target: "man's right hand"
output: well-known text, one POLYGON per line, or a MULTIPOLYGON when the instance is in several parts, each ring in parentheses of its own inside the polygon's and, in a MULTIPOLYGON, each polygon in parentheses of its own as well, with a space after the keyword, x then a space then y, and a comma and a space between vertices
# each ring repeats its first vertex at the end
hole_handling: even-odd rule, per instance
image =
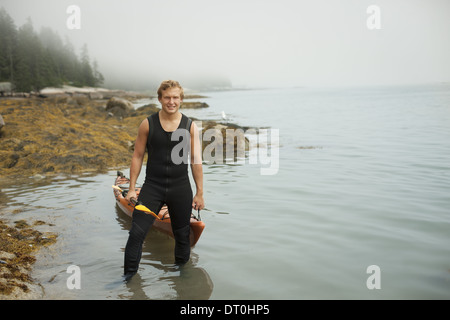
POLYGON ((135 190, 129 190, 126 196, 126 199, 131 202, 131 199, 134 198, 134 200, 137 200, 137 195, 135 190))

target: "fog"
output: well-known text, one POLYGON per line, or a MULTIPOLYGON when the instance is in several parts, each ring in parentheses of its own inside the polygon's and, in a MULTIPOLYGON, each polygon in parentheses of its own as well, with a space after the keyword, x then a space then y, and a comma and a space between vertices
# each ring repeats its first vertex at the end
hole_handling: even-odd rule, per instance
POLYGON ((197 79, 213 83, 212 79, 227 80, 235 87, 323 86, 348 85, 399 84, 449 82, 450 75, 450 1, 446 0, 263 0, 189 0, 156 1, 136 0, 0 0, 0 6, 5 8, 19 28, 29 16, 37 32, 42 26, 53 28, 64 40, 66 36, 78 51, 86 42, 91 59, 97 60, 99 69, 105 77, 105 86, 131 86, 141 90, 170 77, 193 85, 197 79), (79 29, 69 29, 67 22, 72 16, 66 9, 74 4, 80 8, 79 29), (379 8, 377 28, 369 28, 367 22, 376 16, 366 10, 372 4, 379 8))

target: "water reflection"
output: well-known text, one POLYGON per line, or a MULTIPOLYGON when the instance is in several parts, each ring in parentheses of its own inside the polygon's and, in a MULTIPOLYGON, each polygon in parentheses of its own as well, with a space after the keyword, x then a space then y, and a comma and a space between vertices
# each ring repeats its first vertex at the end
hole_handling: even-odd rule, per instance
POLYGON ((138 300, 163 299, 196 300, 206 300, 210 298, 213 288, 213 283, 207 272, 203 268, 195 267, 192 263, 182 267, 166 265, 159 265, 160 269, 166 276, 159 277, 156 282, 149 283, 149 280, 139 273, 134 276, 126 285, 132 296, 126 296, 127 299, 138 300), (169 287, 172 290, 161 290, 161 286, 165 288, 169 287))
MULTIPOLYGON (((181 267, 173 264, 173 259, 174 241, 166 235, 152 228, 143 244, 143 249, 139 272, 126 284, 128 290, 131 296, 119 295, 123 298, 136 300, 151 299, 172 299, 195 300, 205 300, 210 298, 213 290, 213 283, 207 272, 202 267, 197 267, 197 263, 199 258, 195 252, 191 250, 191 260, 185 265, 181 267)), ((131 219, 116 206, 117 220, 123 230, 129 230, 131 227, 131 219)))

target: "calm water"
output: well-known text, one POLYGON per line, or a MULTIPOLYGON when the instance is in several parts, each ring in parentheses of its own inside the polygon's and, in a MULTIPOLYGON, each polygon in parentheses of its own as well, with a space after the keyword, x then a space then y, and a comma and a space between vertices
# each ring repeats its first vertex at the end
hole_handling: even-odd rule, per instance
POLYGON ((342 89, 315 89, 301 88, 207 93, 208 110, 183 110, 188 115, 204 119, 220 119, 223 110, 231 121, 245 126, 268 127, 279 131, 279 161, 277 175, 261 175, 262 163, 218 164, 204 166, 206 210, 201 213, 207 227, 192 253, 191 263, 181 270, 173 266, 173 241, 156 231, 151 231, 146 240, 139 274, 128 284, 121 283, 124 249, 131 221, 116 208, 111 186, 115 177, 115 170, 107 174, 31 179, 1 188, 0 209, 3 215, 12 219, 40 219, 55 225, 39 227, 45 231, 59 232, 59 243, 40 252, 34 275, 45 289, 47 299, 358 299, 450 299, 450 85, 431 86, 342 89), (70 264, 81 268, 81 289, 68 290, 66 284, 70 264), (380 289, 369 290, 366 283, 371 274, 367 273, 367 267, 378 265, 380 289))

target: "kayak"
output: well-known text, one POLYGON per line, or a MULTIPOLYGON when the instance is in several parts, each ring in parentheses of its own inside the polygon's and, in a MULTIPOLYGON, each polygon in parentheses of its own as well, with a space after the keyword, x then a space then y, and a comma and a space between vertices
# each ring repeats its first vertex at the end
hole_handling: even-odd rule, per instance
MULTIPOLYGON (((125 198, 129 188, 129 179, 122 174, 124 173, 117 171, 117 177, 113 186, 113 190, 117 205, 124 213, 131 217, 135 206, 134 204, 125 198)), ((167 207, 165 204, 157 215, 159 217, 153 222, 153 227, 162 232, 174 238, 170 220, 170 215, 167 207)), ((199 239, 205 227, 205 223, 198 217, 193 214, 192 213, 190 221, 190 244, 192 248, 195 245, 199 239)), ((141 187, 136 187, 136 192, 138 196, 139 194, 141 187)))

